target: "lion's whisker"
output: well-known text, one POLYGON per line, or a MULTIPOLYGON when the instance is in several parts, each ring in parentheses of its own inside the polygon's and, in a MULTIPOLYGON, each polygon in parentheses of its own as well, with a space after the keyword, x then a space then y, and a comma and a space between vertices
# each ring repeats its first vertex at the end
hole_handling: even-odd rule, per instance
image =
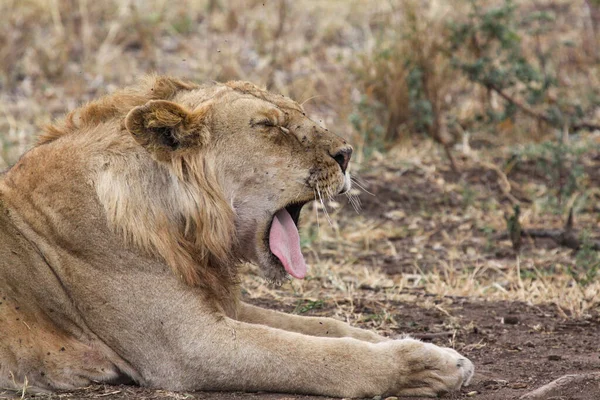
MULTIPOLYGON (((316 216, 317 226, 317 232, 319 236, 320 234, 320 229, 319 216, 317 203, 314 203, 314 208, 316 216)), ((315 201, 317 201, 317 195, 315 190, 313 190, 315 201)))
POLYGON ((328 194, 329 200, 333 200, 335 196, 335 194, 331 188, 328 190, 328 194))
POLYGON ((304 104, 311 100, 317 98, 325 96, 323 95, 316 95, 311 97, 310 97, 303 101, 303 102, 299 105, 304 106, 304 104))
POLYGON ((319 197, 321 205, 323 206, 324 214, 325 215, 327 220, 331 227, 333 227, 333 225, 332 221, 330 217, 322 196, 318 184, 317 185, 316 190, 317 188, 317 193, 319 197))
POLYGON ((360 197, 356 194, 350 194, 355 204, 358 206, 359 210, 362 209, 362 203, 360 197))
POLYGON ((348 199, 354 210, 358 213, 360 213, 361 209, 361 207, 360 198, 357 196, 348 192, 346 195, 348 199))
POLYGON ((367 186, 367 182, 359 175, 355 173, 350 175, 351 178, 354 178, 355 181, 365 186, 367 186))
POLYGON ((366 189, 363 185, 360 184, 356 178, 352 177, 350 178, 353 183, 366 193, 370 195, 374 196, 376 195, 366 189))

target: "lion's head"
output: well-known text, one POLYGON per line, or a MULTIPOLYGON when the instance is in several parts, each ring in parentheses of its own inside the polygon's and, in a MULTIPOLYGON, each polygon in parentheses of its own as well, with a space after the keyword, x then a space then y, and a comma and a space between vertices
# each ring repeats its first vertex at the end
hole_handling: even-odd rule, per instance
POLYGON ((85 135, 94 137, 94 184, 111 226, 122 233, 128 241, 162 258, 189 284, 216 285, 235 274, 230 265, 239 259, 257 263, 269 280, 280 282, 290 275, 302 279, 307 272, 301 252, 297 224, 302 205, 319 197, 328 197, 350 190, 350 181, 347 169, 352 150, 346 141, 309 119, 299 104, 286 97, 270 93, 249 83, 239 82, 201 86, 164 77, 154 77, 139 86, 106 97, 83 107, 49 129, 40 142, 47 143, 69 136, 85 135))
POLYGON ((231 82, 213 100, 213 110, 210 129, 213 133, 213 149, 218 171, 223 171, 222 183, 227 201, 232 205, 236 218, 236 228, 240 254, 244 259, 258 263, 268 278, 279 282, 287 273, 297 278, 303 278, 306 273, 306 266, 301 253, 297 225, 300 212, 304 204, 320 196, 329 197, 349 190, 350 184, 347 168, 352 149, 344 140, 310 120, 297 103, 283 96, 277 96, 261 90, 249 83, 231 82))

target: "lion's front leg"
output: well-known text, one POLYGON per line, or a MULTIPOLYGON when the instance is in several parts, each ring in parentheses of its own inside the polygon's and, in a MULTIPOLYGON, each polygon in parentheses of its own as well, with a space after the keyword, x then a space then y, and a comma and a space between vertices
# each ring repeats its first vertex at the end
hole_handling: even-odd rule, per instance
POLYGON ((348 337, 373 343, 378 343, 389 339, 369 331, 353 327, 343 322, 335 320, 331 318, 315 317, 292 315, 276 311, 265 309, 244 303, 240 303, 238 318, 241 321, 256 324, 266 325, 271 327, 312 336, 339 338, 344 337, 348 337))
POLYGON ((188 367, 179 373, 187 379, 196 379, 196 384, 185 389, 219 390, 267 391, 321 395, 341 397, 370 397, 378 395, 409 395, 432 396, 459 388, 469 380, 474 370, 471 362, 454 351, 410 339, 392 340, 374 344, 350 338, 326 338, 304 335, 259 325, 224 319, 199 344, 198 352, 187 350, 187 356, 181 360, 188 367))

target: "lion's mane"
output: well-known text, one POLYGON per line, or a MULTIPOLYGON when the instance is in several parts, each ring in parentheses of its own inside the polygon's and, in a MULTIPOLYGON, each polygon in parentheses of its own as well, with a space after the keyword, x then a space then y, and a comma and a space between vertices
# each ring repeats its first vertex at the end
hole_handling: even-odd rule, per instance
MULTIPOLYGON (((100 201, 105 210, 110 228, 121 233, 128 243, 164 260, 183 281, 189 285, 202 287, 223 299, 234 297, 236 280, 235 261, 232 257, 232 249, 235 244, 234 213, 223 197, 223 189, 219 186, 213 161, 196 153, 177 153, 168 159, 156 160, 135 143, 125 127, 125 118, 131 110, 152 100, 174 100, 183 92, 200 89, 199 85, 171 78, 153 76, 144 80, 138 86, 119 91, 89 103, 71 112, 62 120, 47 127, 38 142, 42 145, 57 141, 67 135, 80 135, 84 144, 92 140, 111 142, 98 158, 94 184, 100 201)), ((206 101, 220 90, 213 85, 206 88, 206 101)), ((203 115, 201 110, 195 115, 199 118, 210 118, 209 112, 203 115)))

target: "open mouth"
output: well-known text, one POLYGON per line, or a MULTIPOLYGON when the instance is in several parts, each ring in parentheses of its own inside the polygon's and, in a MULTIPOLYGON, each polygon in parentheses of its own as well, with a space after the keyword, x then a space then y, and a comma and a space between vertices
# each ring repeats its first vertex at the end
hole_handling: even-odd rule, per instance
POLYGON ((303 207, 306 203, 307 202, 304 202, 300 203, 294 203, 289 205, 284 208, 290 215, 297 228, 299 226, 298 225, 300 213, 303 207))
POLYGON ((307 202, 292 203, 279 210, 274 214, 268 229, 265 235, 265 241, 273 256, 291 276, 300 279, 306 277, 307 267, 304 258, 301 252, 298 228, 298 222, 301 210, 306 203, 307 202))

